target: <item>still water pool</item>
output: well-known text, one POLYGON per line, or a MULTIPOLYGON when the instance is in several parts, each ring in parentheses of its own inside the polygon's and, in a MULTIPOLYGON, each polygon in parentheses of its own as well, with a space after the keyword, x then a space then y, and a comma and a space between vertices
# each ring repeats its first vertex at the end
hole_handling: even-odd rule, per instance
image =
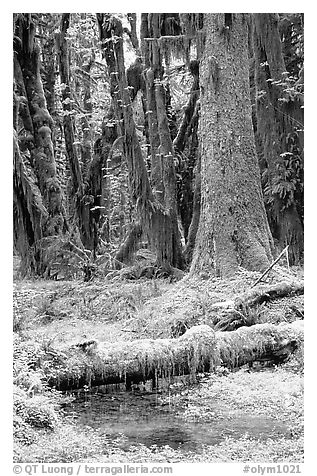
POLYGON ((223 404, 215 402, 211 403, 212 410, 215 417, 206 422, 196 421, 185 421, 174 407, 166 403, 162 404, 158 393, 146 391, 133 391, 127 392, 117 387, 114 392, 110 385, 103 387, 97 387, 87 392, 77 392, 75 400, 64 409, 66 415, 73 418, 78 426, 88 426, 97 430, 99 434, 109 438, 124 436, 125 447, 128 451, 130 446, 140 443, 149 447, 153 445, 162 446, 168 445, 174 449, 186 452, 190 451, 199 452, 203 445, 213 445, 219 443, 227 437, 239 438, 246 434, 254 438, 262 440, 280 436, 289 437, 287 429, 283 423, 269 417, 252 415, 224 408, 223 404))

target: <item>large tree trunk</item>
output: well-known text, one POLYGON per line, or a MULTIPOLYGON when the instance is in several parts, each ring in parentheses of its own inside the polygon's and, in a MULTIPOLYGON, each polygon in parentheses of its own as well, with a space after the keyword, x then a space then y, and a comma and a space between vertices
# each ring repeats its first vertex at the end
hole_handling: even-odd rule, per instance
MULTIPOLYGON (((17 101, 22 107, 18 107, 19 115, 23 123, 25 130, 24 136, 20 140, 23 151, 28 150, 30 164, 34 170, 44 205, 48 213, 47 219, 40 222, 42 230, 40 234, 36 233, 33 237, 49 237, 58 235, 66 230, 67 226, 63 204, 62 191, 56 173, 56 167, 54 151, 52 140, 52 130, 53 122, 47 108, 40 71, 40 49, 35 38, 35 25, 30 14, 17 14, 15 20, 15 47, 14 66, 16 90, 19 96, 17 101)), ((44 254, 36 253, 34 257, 36 264, 36 272, 41 275, 46 271, 48 264, 44 258, 44 254)), ((23 187, 15 191, 16 196, 20 196, 20 200, 30 204, 33 200, 32 195, 22 197, 21 193, 27 193, 35 188, 31 187, 23 187)), ((15 159, 19 158, 19 147, 16 143, 15 152, 15 159)), ((15 177, 14 185, 18 185, 21 175, 15 177)), ((39 247, 40 243, 35 243, 35 247, 39 247)), ((25 240, 30 242, 28 236, 25 240)), ((16 113, 16 121, 19 119, 16 113)))
POLYGON ((303 131, 303 113, 301 95, 286 98, 284 91, 287 78, 285 76, 286 70, 278 27, 278 14, 254 14, 254 46, 257 128, 258 147, 263 157, 262 162, 265 177, 264 187, 269 219, 273 236, 278 240, 281 250, 289 243, 290 263, 298 263, 302 257, 303 249, 303 226, 295 202, 300 186, 300 168, 296 161, 300 164, 303 160, 303 151, 301 147, 303 131), (284 97, 285 101, 281 101, 284 97))
POLYGON ((140 218, 142 229, 148 235, 150 242, 157 254, 157 260, 158 266, 166 267, 170 266, 177 267, 183 267, 181 245, 176 230, 174 217, 155 198, 149 182, 148 176, 140 145, 137 138, 130 98, 128 90, 124 64, 122 30, 121 22, 113 16, 99 13, 97 16, 104 53, 111 79, 110 88, 113 100, 119 132, 124 138, 123 144, 129 172, 129 180, 131 197, 137 208, 140 218))
POLYGON ((303 340, 303 321, 296 321, 291 324, 282 323, 278 326, 269 324, 260 324, 250 327, 244 327, 232 332, 214 332, 211 327, 204 325, 195 326, 189 330, 182 336, 176 339, 146 339, 112 344, 93 341, 85 342, 64 351, 62 355, 54 354, 54 359, 59 361, 59 368, 51 368, 47 361, 51 359, 52 355, 48 354, 41 363, 45 369, 49 385, 53 386, 60 390, 83 387, 85 385, 100 385, 118 383, 135 383, 161 377, 166 378, 174 376, 190 374, 194 375, 198 372, 213 371, 216 366, 222 365, 231 368, 238 367, 259 360, 271 360, 276 363, 284 362, 303 340))
POLYGON ((272 240, 266 216, 263 199, 251 117, 251 106, 249 86, 248 35, 247 14, 206 14, 204 20, 206 31, 205 52, 201 61, 200 77, 201 87, 201 174, 202 208, 199 228, 196 240, 196 246, 191 270, 195 272, 206 271, 213 271, 220 276, 232 275, 239 266, 252 270, 263 270, 267 268, 272 258, 272 240))

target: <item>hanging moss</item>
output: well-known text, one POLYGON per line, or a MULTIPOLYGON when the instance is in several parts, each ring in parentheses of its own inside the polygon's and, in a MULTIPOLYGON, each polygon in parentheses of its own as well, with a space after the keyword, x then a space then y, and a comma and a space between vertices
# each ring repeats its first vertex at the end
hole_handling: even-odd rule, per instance
POLYGON ((21 113, 18 118, 27 132, 22 145, 24 154, 28 154, 28 158, 23 167, 17 142, 15 148, 16 170, 15 193, 17 218, 15 222, 15 226, 24 222, 24 227, 14 230, 18 242, 24 241, 33 247, 33 251, 20 245, 18 250, 21 255, 23 262, 28 261, 30 252, 36 262, 33 271, 42 275, 48 263, 41 262, 41 248, 39 244, 43 236, 47 236, 52 229, 54 234, 62 233, 66 226, 65 214, 62 201, 62 191, 56 173, 56 167, 51 128, 54 123, 48 111, 41 76, 40 48, 35 37, 36 27, 31 14, 18 14, 15 18, 15 36, 20 39, 15 43, 14 62, 15 84, 20 97, 19 101, 24 106, 18 109, 21 113), (39 194, 45 207, 46 217, 42 212, 36 224, 29 225, 29 220, 34 223, 33 212, 37 209, 37 217, 40 209, 34 205, 40 203, 39 194), (27 160, 34 171, 36 178, 36 188, 33 173, 25 167, 27 160), (17 237, 23 230, 27 234, 23 237, 17 237), (18 168, 22 174, 18 177, 18 168))
POLYGON ((204 14, 200 13, 181 13, 180 16, 180 21, 184 35, 188 38, 192 38, 192 42, 195 44, 197 53, 197 59, 201 58, 204 48, 205 35, 203 27, 203 20, 204 14))
POLYGON ((206 325, 194 326, 178 339, 147 339, 114 343, 96 343, 92 346, 76 345, 67 350, 59 360, 58 367, 51 367, 45 359, 42 363, 43 368, 46 373, 49 384, 62 390, 81 387, 85 385, 96 385, 127 382, 138 382, 159 377, 167 378, 177 375, 190 374, 194 377, 198 372, 213 371, 217 366, 222 365, 233 368, 262 359, 269 359, 279 361, 285 358, 301 344, 303 337, 303 321, 296 321, 291 324, 282 324, 278 326, 270 324, 260 324, 249 327, 244 327, 232 332, 216 332, 210 327, 206 325))
POLYGON ((23 274, 30 270, 36 271, 37 267, 35 256, 35 249, 36 245, 43 236, 43 225, 48 221, 48 212, 44 205, 42 196, 37 184, 36 178, 33 171, 26 160, 24 161, 20 151, 16 133, 14 131, 14 140, 13 144, 14 158, 13 187, 14 209, 14 246, 22 258, 21 269, 23 274))
POLYGON ((179 35, 177 36, 164 36, 160 37, 159 41, 159 45, 162 55, 170 60, 175 59, 182 59, 187 61, 189 60, 190 44, 191 40, 187 37, 183 35, 179 35))

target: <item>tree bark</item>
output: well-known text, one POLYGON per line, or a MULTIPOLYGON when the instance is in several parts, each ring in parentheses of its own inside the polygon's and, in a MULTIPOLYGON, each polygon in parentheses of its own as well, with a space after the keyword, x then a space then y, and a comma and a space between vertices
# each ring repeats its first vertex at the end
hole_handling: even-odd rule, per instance
POLYGON ((195 246, 196 238, 199 226, 201 205, 201 158, 199 154, 196 165, 195 177, 194 188, 193 202, 192 211, 192 216, 188 232, 186 246, 184 254, 187 265, 191 263, 195 246))
MULTIPOLYGON (((151 157, 151 183, 155 197, 160 203, 164 204, 165 192, 162 178, 163 174, 160 150, 160 139, 158 122, 159 120, 156 102, 155 81, 161 81, 163 76, 162 57, 158 43, 155 41, 148 43, 146 40, 144 47, 148 50, 145 56, 147 62, 145 63, 146 71, 146 96, 148 128, 148 132, 150 141, 151 157)), ((160 14, 157 13, 147 14, 147 29, 148 37, 155 38, 160 38, 160 27, 159 22, 160 14)))
POLYGON ((93 111, 91 97, 90 73, 93 62, 92 54, 81 67, 87 74, 89 78, 85 78, 83 89, 83 103, 84 109, 86 114, 81 117, 82 140, 81 147, 82 174, 84 183, 87 179, 89 167, 92 159, 92 131, 90 125, 89 119, 90 119, 93 111), (87 114, 89 118, 88 120, 87 114))
POLYGON ((205 52, 201 61, 200 77, 201 87, 201 167, 202 208, 191 272, 198 273, 202 271, 212 272, 219 276, 230 276, 240 266, 250 270, 265 270, 272 259, 272 239, 265 212, 251 118, 251 106, 249 86, 248 35, 247 18, 245 14, 231 14, 230 27, 225 24, 225 14, 206 14, 204 20, 206 31, 205 52))
POLYGON ((62 390, 80 388, 86 385, 101 385, 119 383, 135 383, 161 377, 166 378, 174 376, 190 374, 194 375, 198 372, 212 372, 216 366, 222 365, 233 368, 259 360, 271 360, 276 363, 284 362, 303 340, 303 321, 296 321, 291 324, 282 323, 278 326, 269 324, 260 324, 250 327, 244 327, 232 332, 215 332, 207 325, 194 326, 178 339, 146 339, 112 344, 93 341, 86 342, 73 346, 61 355, 55 354, 54 360, 59 362, 58 368, 48 366, 48 361, 53 358, 49 353, 39 364, 45 368, 48 384, 62 390))
POLYGON ((174 252, 178 254, 176 261, 179 267, 183 268, 184 265, 182 252, 178 244, 180 243, 180 235, 178 226, 177 213, 176 188, 176 179, 174 161, 174 151, 168 124, 167 114, 166 113, 164 88, 162 83, 156 82, 155 89, 155 98, 157 111, 158 125, 158 130, 160 141, 160 155, 162 171, 162 175, 161 180, 164 187, 164 206, 171 219, 174 252))

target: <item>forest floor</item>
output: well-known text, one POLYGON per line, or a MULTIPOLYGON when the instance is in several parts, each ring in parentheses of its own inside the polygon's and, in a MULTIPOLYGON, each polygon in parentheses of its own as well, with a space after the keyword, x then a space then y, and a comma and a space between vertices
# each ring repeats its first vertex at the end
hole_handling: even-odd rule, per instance
MULTIPOLYGON (((251 461, 282 462, 303 462, 303 350, 299 349, 287 363, 272 367, 242 368, 233 372, 221 368, 214 374, 201 375, 196 384, 172 384, 168 396, 163 392, 159 397, 159 403, 163 408, 168 397, 168 404, 183 422, 211 423, 216 419, 228 420, 226 425, 230 428, 231 412, 267 416, 284 425, 285 433, 273 435, 264 440, 256 439, 247 433, 232 437, 227 435, 214 445, 202 445, 199 453, 192 451, 184 452, 168 446, 136 444, 127 448, 121 443, 124 437, 106 438, 90 426, 77 426, 76 421, 63 413, 63 408, 71 398, 47 387, 43 371, 36 364, 43 353, 61 351, 72 345, 91 340, 102 342, 118 342, 145 338, 176 337, 179 329, 186 329, 198 324, 211 324, 214 316, 213 304, 231 299, 250 289, 260 273, 241 271, 231 279, 210 278, 206 279, 187 277, 173 284, 167 279, 142 279, 134 281, 122 280, 119 275, 111 280, 101 279, 86 283, 82 281, 54 281, 14 279, 14 397, 15 409, 14 424, 15 444, 14 461, 19 462, 229 462, 251 461), (222 402, 215 412, 214 401, 222 402)), ((268 323, 293 322, 303 311, 303 296, 293 296, 276 300, 258 308, 250 318, 253 323, 268 323)), ((270 273, 265 282, 272 284, 282 281, 302 280, 303 269, 278 267, 270 273)))

